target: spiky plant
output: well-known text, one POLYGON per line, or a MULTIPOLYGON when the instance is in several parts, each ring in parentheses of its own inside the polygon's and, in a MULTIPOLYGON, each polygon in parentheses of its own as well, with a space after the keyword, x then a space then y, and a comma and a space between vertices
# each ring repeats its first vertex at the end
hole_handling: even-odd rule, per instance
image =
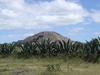
POLYGON ((9 56, 12 52, 15 46, 15 45, 14 41, 13 43, 8 43, 0 44, 0 54, 4 57, 5 57, 9 56))

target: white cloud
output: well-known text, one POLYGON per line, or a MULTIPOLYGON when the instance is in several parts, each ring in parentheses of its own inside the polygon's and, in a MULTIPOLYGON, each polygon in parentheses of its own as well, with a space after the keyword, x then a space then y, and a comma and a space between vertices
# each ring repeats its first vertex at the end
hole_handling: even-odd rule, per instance
POLYGON ((8 9, 3 9, 5 10, 1 10, 1 13, 2 17, 3 17, 6 18, 4 17, 11 18, 17 17, 17 14, 14 12, 8 9))
POLYGON ((11 34, 6 36, 9 38, 13 38, 17 36, 15 35, 13 35, 11 34))
POLYGON ((92 21, 99 23, 100 23, 100 10, 93 10, 92 8, 92 13, 90 15, 92 19, 92 21))
POLYGON ((77 33, 73 33, 69 32, 68 35, 75 36, 77 35, 77 33))
POLYGON ((26 37, 34 35, 34 33, 28 33, 24 34, 18 34, 14 35, 16 34, 11 34, 7 35, 7 38, 17 38, 15 37, 20 38, 26 38, 26 37))
POLYGON ((26 3, 26 1, 24 0, 0 0, 0 29, 21 29, 19 28, 28 29, 46 29, 50 28, 54 26, 60 26, 74 24, 81 23, 85 21, 85 17, 89 16, 88 15, 88 12, 80 5, 76 3, 70 1, 64 0, 54 0, 49 2, 45 1, 47 2, 33 2, 33 4, 26 3))
POLYGON ((0 44, 4 44, 4 42, 0 42, 0 44))
POLYGON ((27 34, 23 34, 22 37, 26 38, 27 37, 34 35, 34 33, 25 33, 27 34))
POLYGON ((84 28, 82 27, 74 27, 76 28, 72 28, 72 29, 68 31, 71 32, 78 32, 84 30, 84 28))
POLYGON ((79 0, 68 0, 66 1, 75 2, 79 2, 79 0))
POLYGON ((94 32, 94 35, 100 36, 100 32, 94 32))
POLYGON ((75 35, 73 36, 78 35, 79 35, 80 31, 83 31, 85 29, 82 27, 76 27, 71 29, 67 28, 69 36, 70 35, 75 35))

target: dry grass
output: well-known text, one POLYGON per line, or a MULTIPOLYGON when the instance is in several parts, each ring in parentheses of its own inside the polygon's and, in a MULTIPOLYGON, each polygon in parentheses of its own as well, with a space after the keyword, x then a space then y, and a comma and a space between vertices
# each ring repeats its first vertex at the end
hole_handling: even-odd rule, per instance
POLYGON ((64 61, 60 59, 50 58, 51 59, 47 58, 43 59, 39 58, 39 59, 32 57, 34 58, 26 59, 18 59, 8 58, 0 59, 0 75, 100 75, 99 72, 100 74, 100 64, 98 63, 95 64, 83 62, 82 60, 74 60, 76 59, 67 60, 67 62, 64 62, 64 61), (52 65, 59 64, 60 64, 61 70, 62 71, 54 71, 52 72, 46 71, 46 65, 48 65, 49 64, 54 64, 52 65))

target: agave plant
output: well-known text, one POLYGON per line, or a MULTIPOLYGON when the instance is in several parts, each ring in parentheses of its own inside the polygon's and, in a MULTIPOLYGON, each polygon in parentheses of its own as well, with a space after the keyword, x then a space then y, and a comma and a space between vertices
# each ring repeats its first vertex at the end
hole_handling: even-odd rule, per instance
POLYGON ((92 40, 96 45, 95 47, 96 49, 94 55, 94 59, 93 63, 97 62, 100 56, 100 38, 99 37, 92 40))
POLYGON ((69 54, 70 56, 68 57, 75 58, 77 56, 78 56, 80 50, 79 49, 79 42, 75 41, 77 42, 75 42, 71 45, 71 49, 69 50, 69 54))
POLYGON ((51 43, 51 39, 50 38, 46 40, 42 40, 41 42, 36 42, 36 44, 40 51, 40 53, 43 57, 46 53, 47 54, 50 56, 51 55, 55 44, 53 43, 51 43))
POLYGON ((36 49, 37 47, 36 43, 32 42, 31 44, 30 42, 30 54, 32 55, 36 55, 38 53, 36 49))
POLYGON ((27 42, 25 43, 20 44, 22 45, 18 45, 20 46, 22 50, 20 54, 22 56, 28 58, 30 54, 29 43, 27 42))
POLYGON ((84 48, 80 48, 84 50, 83 52, 83 56, 84 60, 90 62, 90 61, 94 62, 98 61, 98 60, 100 56, 100 38, 98 37, 99 38, 92 39, 90 42, 86 41, 87 42, 83 45, 85 45, 84 48))
POLYGON ((97 47, 95 40, 93 38, 93 40, 89 42, 87 41, 86 41, 88 46, 91 53, 94 54, 96 50, 96 45, 97 47))
POLYGON ((70 57, 71 48, 72 46, 72 41, 71 43, 70 38, 67 42, 63 41, 65 40, 59 41, 58 47, 57 45, 58 49, 58 52, 61 54, 63 55, 61 56, 66 63, 66 58, 67 56, 70 57))
POLYGON ((43 56, 45 55, 43 54, 46 54, 48 47, 47 49, 47 44, 46 40, 44 40, 40 42, 36 42, 36 44, 39 49, 40 54, 43 56))
POLYGON ((59 48, 62 54, 63 53, 67 53, 71 50, 72 44, 72 42, 70 40, 70 39, 66 42, 62 40, 63 41, 59 41, 59 48))
POLYGON ((14 41, 13 43, 8 43, 0 44, 0 54, 4 57, 5 57, 11 54, 15 46, 15 45, 14 41))

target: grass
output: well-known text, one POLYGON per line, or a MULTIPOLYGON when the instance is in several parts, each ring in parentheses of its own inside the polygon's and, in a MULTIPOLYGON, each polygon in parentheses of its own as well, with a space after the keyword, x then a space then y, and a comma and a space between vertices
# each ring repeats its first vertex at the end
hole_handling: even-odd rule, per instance
POLYGON ((17 59, 11 58, 7 57, 9 58, 1 58, 0 61, 0 75, 100 75, 99 72, 100 74, 100 64, 98 63, 94 64, 85 62, 79 59, 67 59, 67 60, 65 63, 62 59, 52 58, 41 58, 43 59, 39 58, 33 57, 29 59, 17 59), (49 71, 45 70, 48 68, 45 66, 50 65, 55 65, 58 64, 60 65, 60 69, 59 71, 53 70, 55 71, 49 71))

